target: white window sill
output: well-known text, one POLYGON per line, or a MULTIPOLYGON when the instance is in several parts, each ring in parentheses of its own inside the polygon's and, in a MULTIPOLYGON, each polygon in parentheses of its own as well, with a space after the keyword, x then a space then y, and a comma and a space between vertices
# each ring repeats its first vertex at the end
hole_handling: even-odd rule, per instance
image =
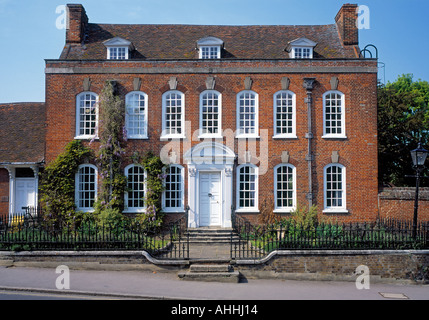
POLYGON ((325 213, 334 214, 346 214, 350 212, 346 209, 342 208, 327 208, 329 209, 325 209, 321 212, 325 213))
POLYGON ((258 139, 261 137, 257 134, 239 134, 234 138, 239 139, 258 139))
POLYGON ((294 134, 280 134, 272 136, 272 139, 297 139, 297 136, 294 134))
POLYGON ((77 140, 99 140, 99 137, 98 136, 90 135, 82 135, 78 136, 75 136, 74 139, 77 140))
POLYGON ((182 139, 186 139, 185 135, 164 135, 160 137, 160 141, 177 140, 182 139))
POLYGON ((148 136, 127 136, 127 139, 130 140, 147 140, 148 138, 148 136))
POLYGON ((325 139, 347 139, 347 136, 345 135, 323 135, 322 138, 325 139))
POLYGON ((260 213, 260 211, 256 208, 240 208, 235 210, 236 213, 260 213))
POLYGON ((182 208, 172 209, 164 208, 163 207, 162 212, 167 213, 185 213, 185 210, 182 208))
POLYGON ((198 139, 223 139, 223 136, 221 135, 216 135, 210 134, 212 135, 202 134, 204 135, 200 135, 199 134, 198 139))
POLYGON ((125 209, 124 208, 123 213, 144 213, 146 212, 146 208, 127 208, 129 209, 125 209))
POLYGON ((279 208, 274 210, 273 212, 276 213, 289 213, 293 212, 296 208, 294 207, 290 207, 292 208, 279 208))
POLYGON ((82 212, 89 213, 96 211, 95 210, 94 208, 76 208, 77 213, 78 212, 82 212))

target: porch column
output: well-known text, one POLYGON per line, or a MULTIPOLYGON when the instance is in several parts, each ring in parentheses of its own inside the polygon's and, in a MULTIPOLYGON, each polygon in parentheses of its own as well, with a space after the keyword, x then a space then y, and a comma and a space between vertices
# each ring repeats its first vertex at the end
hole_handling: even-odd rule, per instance
POLYGON ((224 178, 223 195, 224 199, 223 218, 223 223, 222 227, 227 228, 231 228, 232 226, 232 212, 231 208, 233 199, 233 164, 229 164, 231 165, 226 165, 224 172, 224 178))
POLYGON ((7 165, 4 167, 8 170, 9 176, 9 217, 11 217, 15 210, 15 169, 13 166, 7 165))
POLYGON ((194 165, 188 164, 188 204, 189 208, 188 217, 188 228, 195 228, 199 227, 199 222, 196 215, 196 211, 198 206, 197 201, 198 197, 197 196, 198 189, 197 170, 194 165))
POLYGON ((38 201, 38 181, 39 167, 35 165, 36 166, 31 166, 31 170, 32 169, 34 173, 35 185, 34 202, 35 215, 36 213, 37 215, 38 201))

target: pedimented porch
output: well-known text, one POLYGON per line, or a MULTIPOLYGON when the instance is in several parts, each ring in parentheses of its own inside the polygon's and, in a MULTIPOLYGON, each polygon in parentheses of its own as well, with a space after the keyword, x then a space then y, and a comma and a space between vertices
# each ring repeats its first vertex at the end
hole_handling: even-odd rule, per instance
POLYGON ((231 212, 233 188, 233 175, 234 161, 236 157, 235 153, 229 148, 221 143, 213 142, 204 142, 195 146, 185 153, 184 158, 188 166, 188 203, 189 207, 188 220, 188 228, 213 227, 228 228, 232 228, 231 216, 231 212))

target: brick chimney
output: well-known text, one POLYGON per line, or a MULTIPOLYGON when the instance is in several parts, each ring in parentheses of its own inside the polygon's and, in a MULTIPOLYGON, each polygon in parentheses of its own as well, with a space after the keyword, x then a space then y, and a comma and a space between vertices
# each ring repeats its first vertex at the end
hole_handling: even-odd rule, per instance
POLYGON ((84 7, 80 4, 67 4, 67 11, 68 17, 66 35, 66 44, 79 44, 83 42, 86 28, 88 23, 88 18, 85 11, 84 7))
POLYGON ((358 12, 357 13, 358 8, 358 4, 344 4, 336 15, 335 19, 339 33, 344 45, 358 45, 359 41, 357 24, 358 12))

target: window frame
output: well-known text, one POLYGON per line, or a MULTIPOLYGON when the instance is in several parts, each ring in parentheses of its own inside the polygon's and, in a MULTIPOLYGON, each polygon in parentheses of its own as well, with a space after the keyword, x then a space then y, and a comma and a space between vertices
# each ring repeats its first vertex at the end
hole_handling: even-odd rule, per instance
MULTIPOLYGON (((282 163, 274 167, 274 212, 277 213, 289 213, 295 210, 297 206, 296 193, 296 188, 297 184, 296 179, 296 167, 290 164, 282 163), (292 170, 292 199, 291 197, 292 202, 292 206, 278 206, 277 202, 278 200, 278 196, 277 194, 279 190, 278 189, 278 170, 283 167, 286 167, 292 170)), ((282 192, 286 192, 283 189, 282 192)))
POLYGON ((75 110, 76 112, 75 127, 76 125, 75 135, 74 139, 98 139, 98 135, 99 113, 99 96, 95 93, 91 91, 86 91, 79 93, 76 97, 76 106, 75 110), (80 134, 81 128, 81 123, 80 119, 81 115, 80 111, 81 109, 80 105, 81 103, 81 97, 88 94, 96 96, 95 97, 94 107, 95 109, 95 121, 94 134, 80 134))
POLYGON ((346 196, 347 189, 346 186, 346 168, 344 165, 337 163, 331 163, 324 167, 324 208, 323 213, 348 213, 347 207, 346 196), (328 189, 328 169, 332 168, 336 167, 341 169, 341 189, 334 189, 332 188, 328 189), (341 191, 341 197, 337 199, 341 199, 341 206, 328 206, 328 195, 327 193, 332 190, 334 192, 341 191))
POLYGON ((148 139, 148 96, 145 92, 139 91, 132 91, 125 95, 125 127, 127 131, 127 139, 148 139), (129 108, 128 102, 131 96, 136 94, 141 95, 144 97, 144 113, 143 115, 145 119, 145 121, 143 125, 144 126, 141 130, 140 126, 139 129, 140 131, 143 130, 145 134, 130 134, 130 125, 129 127, 130 116, 131 116, 128 110, 129 108))
POLYGON ((313 49, 312 47, 304 46, 293 46, 292 49, 292 58, 295 59, 313 59, 313 49), (306 57, 304 57, 304 50, 309 50, 308 56, 306 57), (297 55, 297 50, 301 50, 300 56, 297 55))
POLYGON ((219 92, 215 90, 206 90, 202 92, 201 93, 199 97, 199 134, 198 138, 202 139, 207 138, 222 138, 222 94, 219 92), (217 95, 218 105, 217 104, 218 110, 218 117, 217 121, 218 121, 217 133, 204 133, 203 122, 204 121, 203 116, 204 115, 203 110, 203 105, 204 95, 208 94, 212 93, 210 94, 215 94, 217 95))
POLYGON ((181 181, 179 182, 180 190, 180 198, 174 198, 177 199, 175 200, 180 199, 181 205, 180 207, 167 207, 166 205, 167 197, 166 199, 167 185, 167 176, 171 174, 171 172, 166 173, 164 168, 164 172, 166 175, 163 183, 164 185, 164 190, 162 194, 162 208, 163 212, 170 213, 176 213, 180 212, 181 213, 185 211, 184 202, 185 198, 185 194, 184 167, 178 164, 171 164, 168 169, 172 169, 170 168, 174 167, 180 170, 180 173, 176 173, 176 175, 180 176, 181 181))
POLYGON ((323 95, 323 133, 322 138, 329 139, 346 139, 347 137, 346 133, 345 114, 345 94, 340 91, 336 90, 332 90, 325 92, 323 95), (336 128, 341 128, 341 132, 340 134, 336 133, 335 134, 331 133, 327 133, 328 126, 326 125, 327 117, 326 106, 327 96, 331 94, 335 94, 340 95, 341 103, 341 125, 340 127, 336 126, 336 128))
MULTIPOLYGON (((145 200, 147 189, 146 181, 147 177, 147 173, 143 166, 142 166, 138 164, 130 164, 124 168, 124 173, 127 178, 127 187, 127 191, 124 192, 124 213, 135 213, 133 212, 140 213, 145 212, 147 208, 145 200), (137 192, 133 189, 128 188, 129 184, 129 169, 136 167, 137 167, 143 170, 143 191, 142 191, 144 195, 143 198, 143 206, 141 207, 130 207, 128 206, 129 196, 129 192, 128 190, 132 190, 132 192, 137 192)), ((141 190, 136 191, 141 193, 141 190)))
POLYGON ((220 59, 221 57, 221 46, 219 45, 204 45, 199 47, 199 59, 206 60, 216 59, 220 59), (212 49, 216 49, 216 53, 214 57, 214 54, 213 56, 212 49), (205 50, 208 50, 208 54, 204 53, 205 50))
POLYGON ((240 139, 241 138, 259 138, 259 94, 252 90, 243 90, 236 95, 236 138, 240 139), (241 119, 241 115, 240 106, 241 96, 246 94, 254 94, 255 107, 254 126, 254 132, 252 133, 243 133, 240 124, 241 119))
POLYGON ((76 207, 78 211, 89 212, 93 212, 94 210, 94 205, 97 200, 98 196, 98 170, 96 166, 92 164, 81 164, 83 165, 79 165, 78 170, 75 175, 75 201, 76 207), (90 168, 94 170, 94 190, 92 191, 85 190, 83 191, 80 188, 80 173, 82 168, 90 168), (94 192, 94 197, 95 198, 88 200, 93 202, 93 206, 91 207, 80 207, 79 205, 81 200, 80 195, 81 192, 90 192, 94 192))
POLYGON ((259 169, 256 165, 248 163, 247 163, 239 165, 236 169, 236 212, 259 212, 259 169), (254 194, 254 205, 250 207, 241 207, 240 204, 240 190, 241 192, 240 185, 240 180, 241 172, 240 174, 241 169, 246 167, 249 167, 254 169, 255 181, 254 180, 255 185, 254 194))
POLYGON ((185 95, 183 92, 176 90, 169 90, 162 95, 162 130, 160 140, 177 139, 182 139, 186 138, 185 133, 185 95), (180 130, 181 128, 181 133, 167 133, 165 132, 169 129, 166 128, 167 114, 166 110, 167 108, 166 102, 167 100, 167 96, 171 94, 177 94, 181 96, 181 120, 180 118, 181 123, 180 130))
POLYGON ((273 116, 274 124, 273 129, 274 127, 273 138, 275 139, 290 138, 295 139, 293 138, 297 138, 296 131, 296 94, 293 92, 289 90, 280 90, 273 95, 273 116), (277 123, 277 118, 278 114, 277 109, 278 108, 277 103, 277 96, 283 93, 290 94, 292 97, 292 132, 290 133, 277 133, 278 126, 277 123))
POLYGON ((107 59, 110 60, 128 60, 129 58, 129 47, 127 46, 109 46, 107 52, 107 59), (123 49, 125 50, 124 54, 124 58, 112 58, 112 51, 115 50, 117 51, 116 56, 119 56, 119 49, 123 49))

